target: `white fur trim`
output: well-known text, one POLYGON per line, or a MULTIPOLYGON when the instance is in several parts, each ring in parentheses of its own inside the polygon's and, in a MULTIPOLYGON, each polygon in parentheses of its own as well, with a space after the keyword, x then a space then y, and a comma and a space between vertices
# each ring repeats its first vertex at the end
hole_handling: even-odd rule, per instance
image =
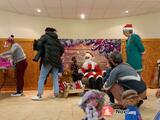
POLYGON ((93 74, 92 76, 91 74, 88 79, 93 78, 94 78, 93 74))
POLYGON ((137 73, 137 76, 128 76, 120 77, 120 80, 126 80, 130 79, 131 80, 135 80, 140 81, 141 79, 141 78, 137 73))
POLYGON ((109 90, 112 86, 108 87, 105 87, 105 83, 103 86, 104 91, 105 90, 109 90))
POLYGON ((129 27, 124 27, 123 30, 133 30, 133 28, 129 27))
POLYGON ((99 77, 103 78, 101 77, 103 76, 99 75, 95 78, 98 79, 99 77))
POLYGON ((88 65, 91 64, 93 70, 97 64, 91 60, 85 60, 84 64, 81 66, 85 69, 88 69, 88 65))
POLYGON ((89 73, 87 72, 83 74, 85 75, 83 76, 85 76, 89 73))

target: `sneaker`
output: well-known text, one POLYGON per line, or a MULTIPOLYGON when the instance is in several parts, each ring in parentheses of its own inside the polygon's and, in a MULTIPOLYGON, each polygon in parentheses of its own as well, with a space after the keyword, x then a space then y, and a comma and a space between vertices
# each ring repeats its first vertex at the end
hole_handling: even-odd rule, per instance
POLYGON ((42 99, 42 97, 40 96, 33 96, 32 99, 34 101, 41 101, 42 99))
POLYGON ((22 94, 24 93, 17 92, 10 95, 13 97, 16 97, 24 95, 22 94))
POLYGON ((54 93, 55 94, 51 97, 54 99, 55 98, 60 98, 60 95, 56 93, 54 93))

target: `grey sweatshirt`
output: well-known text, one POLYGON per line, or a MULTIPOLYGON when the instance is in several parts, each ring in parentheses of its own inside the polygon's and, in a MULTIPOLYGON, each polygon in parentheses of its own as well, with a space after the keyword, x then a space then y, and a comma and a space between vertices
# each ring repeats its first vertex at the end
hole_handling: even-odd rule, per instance
POLYGON ((11 48, 11 49, 1 54, 2 55, 12 55, 14 63, 20 62, 21 61, 27 58, 26 57, 26 56, 22 48, 18 43, 14 43, 11 48))
POLYGON ((129 65, 125 63, 121 63, 112 70, 109 77, 106 81, 104 85, 104 89, 109 90, 112 86, 113 84, 117 83, 124 87, 129 89, 133 89, 137 91, 137 92, 141 92, 146 89, 146 85, 145 84, 141 78, 137 73, 136 70, 135 70, 129 65))

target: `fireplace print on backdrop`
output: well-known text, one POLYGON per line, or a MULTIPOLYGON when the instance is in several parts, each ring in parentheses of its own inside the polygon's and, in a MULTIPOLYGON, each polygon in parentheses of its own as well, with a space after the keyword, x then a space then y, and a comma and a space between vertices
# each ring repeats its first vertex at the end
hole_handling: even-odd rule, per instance
POLYGON ((71 59, 74 55, 77 59, 77 61, 80 66, 83 64, 84 60, 84 56, 86 52, 89 52, 93 54, 94 56, 94 61, 100 65, 101 69, 105 69, 106 64, 106 60, 105 55, 109 54, 114 51, 121 51, 121 39, 60 39, 61 43, 63 44, 65 48, 65 52, 62 59, 63 59, 64 68, 68 68, 71 62, 71 59))

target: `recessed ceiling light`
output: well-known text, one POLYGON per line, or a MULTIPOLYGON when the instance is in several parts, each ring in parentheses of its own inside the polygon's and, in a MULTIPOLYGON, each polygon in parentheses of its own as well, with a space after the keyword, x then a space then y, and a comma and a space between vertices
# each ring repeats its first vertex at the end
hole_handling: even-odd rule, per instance
POLYGON ((130 12, 127 10, 124 12, 127 14, 130 12))
POLYGON ((85 14, 82 14, 80 15, 81 19, 85 19, 85 14))
POLYGON ((41 11, 41 9, 37 8, 36 10, 39 14, 41 11))

